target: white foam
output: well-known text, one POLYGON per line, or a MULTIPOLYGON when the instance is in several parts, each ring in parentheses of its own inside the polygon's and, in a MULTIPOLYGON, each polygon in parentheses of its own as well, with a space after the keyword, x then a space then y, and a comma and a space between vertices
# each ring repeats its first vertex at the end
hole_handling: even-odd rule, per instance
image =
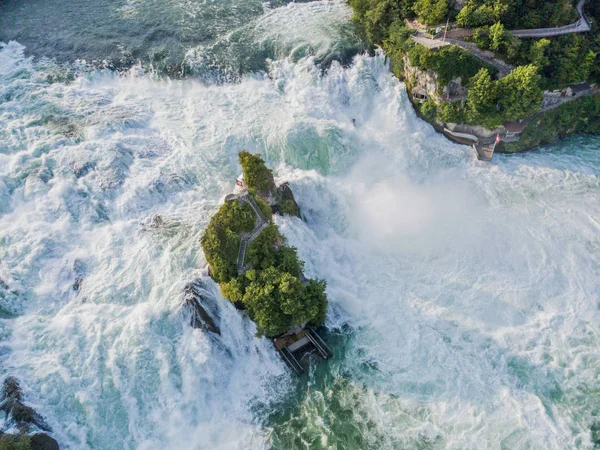
MULTIPOLYGON (((193 81, 158 81, 133 72, 127 78, 100 72, 83 75, 70 84, 47 84, 40 67, 25 59, 17 43, 0 50, 0 84, 13 93, 14 101, 0 103, 0 129, 12 131, 0 135, 1 160, 0 277, 21 292, 15 300, 26 313, 11 322, 10 349, 2 372, 16 374, 25 382, 27 399, 47 418, 66 448, 266 448, 284 424, 267 422, 264 412, 293 396, 294 383, 267 341, 254 338, 254 325, 222 300, 222 340, 216 341, 183 323, 179 311, 184 284, 199 276, 205 261, 197 242, 202 230, 239 173, 235 155, 243 148, 262 153, 281 179, 289 180, 307 220, 276 219, 305 262, 307 275, 326 278, 333 311, 328 325, 353 324, 344 359, 330 363, 335 379, 346 379, 339 394, 366 441, 382 448, 433 442, 445 448, 566 448, 589 445, 590 410, 600 400, 594 390, 583 400, 580 392, 598 381, 598 271, 600 266, 598 153, 567 148, 567 155, 544 152, 479 164, 469 148, 453 145, 415 117, 402 86, 388 71, 381 56, 358 56, 349 69, 334 64, 324 76, 310 58, 273 61, 268 78, 248 77, 238 84, 207 87, 193 81), (79 294, 73 291, 75 260, 84 261, 86 270, 79 294), (51 121, 34 123, 42 113, 62 118, 61 127, 51 121), (148 225, 156 214, 164 218, 164 226, 153 228, 148 225), (45 181, 39 167, 50 167, 53 176, 45 181), (89 162, 88 173, 72 170, 89 162)), ((337 441, 334 409, 323 429, 329 446, 337 441)), ((309 402, 301 405, 307 418, 322 411, 309 402)))

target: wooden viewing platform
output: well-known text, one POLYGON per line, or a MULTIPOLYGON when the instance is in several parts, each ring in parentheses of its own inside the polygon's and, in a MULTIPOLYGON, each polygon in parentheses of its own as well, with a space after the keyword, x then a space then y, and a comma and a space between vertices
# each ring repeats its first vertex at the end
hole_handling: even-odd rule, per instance
POLYGON ((316 332, 313 328, 307 327, 300 330, 288 333, 273 340, 275 346, 280 356, 284 361, 295 373, 299 375, 303 373, 304 369, 301 363, 305 357, 315 352, 325 360, 327 360, 333 356, 333 353, 320 336, 316 332))

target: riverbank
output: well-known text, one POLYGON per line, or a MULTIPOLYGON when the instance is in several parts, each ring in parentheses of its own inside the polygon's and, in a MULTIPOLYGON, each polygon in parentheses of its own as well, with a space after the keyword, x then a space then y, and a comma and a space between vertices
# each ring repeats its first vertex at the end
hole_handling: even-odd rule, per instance
POLYGON ((529 8, 538 12, 547 7, 557 12, 555 16, 550 15, 543 21, 516 19, 511 6, 494 14, 487 10, 487 1, 475 11, 471 5, 464 6, 443 1, 434 2, 437 8, 443 5, 448 8, 448 17, 456 18, 446 36, 447 23, 435 26, 433 20, 441 20, 420 2, 407 1, 401 9, 386 8, 381 1, 351 0, 355 22, 359 24, 367 41, 382 48, 389 57, 392 72, 405 83, 412 103, 420 116, 454 142, 476 146, 479 154, 485 149, 487 153, 525 151, 575 133, 597 133, 598 105, 600 70, 597 21, 600 16, 600 8, 588 4, 587 17, 583 11, 585 2, 580 1, 577 10, 580 24, 585 22, 585 28, 568 26, 557 35, 544 27, 558 26, 561 7, 558 1, 529 8), (520 39, 524 27, 529 29, 520 39))

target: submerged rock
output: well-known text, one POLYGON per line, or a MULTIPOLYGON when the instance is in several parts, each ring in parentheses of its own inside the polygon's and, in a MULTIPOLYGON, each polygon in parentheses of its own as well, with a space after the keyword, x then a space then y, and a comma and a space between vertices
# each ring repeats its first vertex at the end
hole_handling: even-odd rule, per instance
POLYGON ((16 434, 2 434, 0 431, 0 448, 28 448, 31 450, 59 450, 58 442, 45 433, 38 433, 31 435, 27 434, 36 429, 47 431, 51 431, 50 427, 46 424, 43 418, 32 408, 23 404, 22 401, 23 394, 17 379, 10 376, 5 379, 2 387, 0 408, 6 415, 8 426, 15 426, 20 431, 16 434))
POLYGON ((88 162, 80 162, 74 163, 71 167, 74 173, 77 178, 80 178, 84 176, 96 167, 96 163, 91 161, 86 161, 88 162))
POLYGON ((75 275, 75 279, 72 288, 75 292, 79 291, 83 282, 84 276, 86 271, 86 267, 85 263, 78 259, 74 261, 73 267, 73 271, 75 275))
POLYGON ((59 450, 59 446, 56 440, 49 436, 45 433, 39 433, 34 435, 30 439, 30 446, 31 450, 59 450))
POLYGON ((213 333, 220 335, 220 330, 212 316, 214 316, 218 322, 219 318, 217 311, 217 306, 213 296, 206 290, 206 286, 202 280, 196 280, 187 284, 184 290, 184 310, 190 314, 190 325, 194 328, 202 328, 213 333))
POLYGON ((297 217, 301 218, 300 210, 292 191, 289 187, 288 183, 286 182, 278 186, 277 197, 277 202, 271 206, 272 212, 283 215, 287 214, 288 215, 297 217))
POLYGON ((22 393, 18 381, 13 377, 8 377, 4 382, 2 392, 2 401, 0 404, 0 410, 4 411, 9 419, 9 423, 12 423, 25 432, 30 430, 31 425, 46 431, 50 431, 50 429, 41 416, 32 408, 21 403, 22 397, 22 393))

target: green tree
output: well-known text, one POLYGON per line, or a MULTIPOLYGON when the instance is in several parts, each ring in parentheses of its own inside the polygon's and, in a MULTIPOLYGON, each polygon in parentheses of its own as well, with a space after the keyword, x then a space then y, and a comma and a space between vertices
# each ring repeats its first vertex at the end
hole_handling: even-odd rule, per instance
POLYGON ((439 24, 443 22, 448 14, 448 0, 417 0, 413 7, 418 16, 420 21, 426 24, 439 24))
POLYGON ((597 56, 595 52, 590 49, 585 55, 582 66, 583 66, 582 75, 581 80, 587 80, 592 72, 595 66, 596 56, 597 56))
POLYGON ((294 326, 308 322, 316 324, 322 324, 325 318, 324 313, 326 309, 325 283, 320 280, 310 280, 305 287, 300 279, 287 272, 283 272, 273 266, 260 272, 248 271, 247 276, 250 282, 244 293, 243 300, 244 305, 249 315, 256 323, 259 331, 269 336, 274 336, 287 331, 294 326))
POLYGON ((424 118, 425 117, 428 121, 432 121, 436 118, 437 112, 437 106, 435 102, 430 98, 429 98, 420 105, 420 111, 424 118))
POLYGON ((480 27, 474 30, 473 35, 473 39, 479 48, 486 50, 490 48, 490 30, 488 26, 483 26, 485 27, 480 27))
POLYGON ((499 102, 502 109, 502 116, 504 120, 510 120, 523 119, 529 117, 539 110, 543 97, 543 92, 540 86, 541 82, 541 77, 538 73, 538 69, 536 65, 518 66, 508 75, 498 81, 499 102))
POLYGON ((254 192, 263 197, 267 198, 275 193, 276 187, 272 173, 266 166, 260 154, 256 154, 254 155, 246 151, 239 152, 239 160, 242 167, 244 178, 244 183, 250 192, 254 192))
POLYGON ((494 51, 501 51, 501 49, 505 47, 506 41, 505 34, 505 30, 503 24, 498 22, 490 27, 490 32, 489 36, 490 40, 490 48, 494 51))
POLYGON ((547 47, 551 44, 550 40, 544 38, 535 42, 530 49, 529 54, 529 59, 531 63, 537 66, 542 69, 547 66, 550 62, 546 52, 547 47))
POLYGON ((350 0, 350 4, 354 11, 353 20, 360 24, 368 41, 372 44, 380 44, 387 38, 390 25, 396 21, 401 21, 407 18, 414 17, 414 12, 412 8, 415 0, 350 0))
MULTIPOLYGON (((274 188, 273 176, 260 156, 241 151, 240 158, 246 182, 250 190, 257 193, 252 195, 269 224, 246 248, 245 265, 250 267, 243 275, 237 275, 237 262, 241 241, 241 234, 252 230, 256 223, 256 214, 248 203, 234 199, 222 205, 212 218, 201 238, 202 247, 211 268, 212 277, 221 285, 222 294, 239 307, 247 310, 249 317, 256 322, 258 333, 273 336, 308 322, 315 325, 321 325, 325 319, 327 301, 324 281, 307 279, 302 275, 303 262, 298 259, 296 249, 285 245, 285 240, 273 222, 270 207, 260 195, 272 196, 274 188)), ((292 201, 290 192, 286 201, 292 201)))
POLYGON ((501 124, 501 120, 496 110, 496 104, 498 99, 496 85, 492 79, 487 69, 482 68, 471 80, 467 98, 467 118, 471 123, 480 124, 491 129, 495 128, 501 124))

